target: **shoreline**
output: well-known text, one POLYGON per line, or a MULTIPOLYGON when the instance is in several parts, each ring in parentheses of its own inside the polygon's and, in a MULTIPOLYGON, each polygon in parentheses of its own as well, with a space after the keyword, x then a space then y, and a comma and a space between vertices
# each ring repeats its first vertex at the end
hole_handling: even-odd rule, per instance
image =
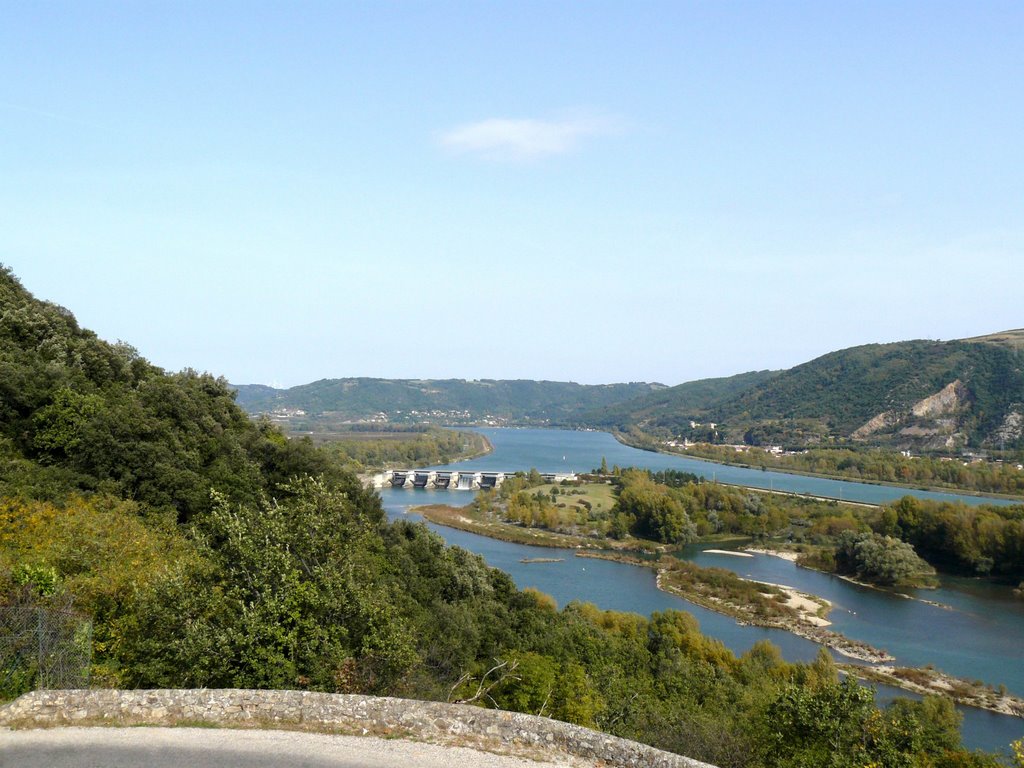
POLYGON ((752 610, 739 607, 714 598, 697 594, 668 583, 670 571, 657 562, 649 562, 605 552, 577 552, 576 557, 611 560, 637 566, 650 568, 656 571, 656 586, 661 590, 704 608, 733 618, 738 624, 783 630, 823 646, 827 647, 848 658, 871 664, 895 661, 895 657, 866 643, 852 639, 827 628, 831 623, 819 614, 821 608, 831 608, 831 603, 823 598, 800 591, 786 585, 771 584, 737 576, 739 580, 773 587, 789 596, 787 603, 796 616, 792 618, 767 618, 755 615, 752 610))
POLYGON ((785 550, 780 550, 761 547, 745 547, 743 551, 750 553, 759 554, 776 557, 786 560, 790 562, 796 563, 799 558, 799 553, 792 552, 785 550))
POLYGON ((463 512, 464 508, 443 504, 429 504, 410 507, 409 511, 420 515, 426 520, 432 523, 510 543, 557 549, 634 552, 642 554, 648 554, 660 551, 655 543, 632 545, 608 539, 599 539, 554 532, 549 530, 516 525, 500 521, 483 521, 468 516, 463 512))
MULTIPOLYGON (((494 452, 494 446, 485 434, 474 430, 472 433, 478 436, 483 440, 484 446, 482 450, 455 458, 455 459, 446 463, 438 465, 430 464, 423 464, 422 467, 437 466, 447 466, 473 460, 490 454, 494 452)), ((442 429, 458 432, 463 430, 455 427, 442 426, 442 429)))
POLYGON ((865 666, 844 664, 839 667, 844 671, 866 681, 889 685, 921 695, 939 695, 951 698, 955 703, 1004 715, 1024 719, 1024 699, 998 690, 979 681, 968 681, 928 667, 907 668, 888 664, 865 666))
MULTIPOLYGON (((474 432, 483 442, 483 448, 475 452, 462 455, 444 465, 436 465, 428 461, 414 462, 412 469, 421 469, 433 466, 446 466, 468 461, 488 455, 494 451, 493 445, 486 436, 478 432, 474 432)), ((355 474, 364 486, 378 488, 373 483, 373 477, 387 470, 388 465, 366 468, 355 474)), ((459 431, 446 427, 442 427, 451 431, 459 431)))
MULTIPOLYGON (((775 557, 791 562, 799 567, 825 574, 866 589, 879 591, 906 599, 923 603, 945 610, 954 611, 953 607, 937 602, 898 591, 894 588, 888 588, 856 579, 852 576, 828 571, 799 563, 800 553, 779 549, 774 549, 763 547, 745 547, 743 551, 758 554, 775 557)), ((935 589, 935 586, 923 585, 905 586, 899 588, 935 589)))
MULTIPOLYGON (((688 458, 710 464, 754 470, 765 470, 782 474, 853 483, 863 485, 905 489, 909 492, 915 490, 966 496, 982 499, 991 499, 997 501, 1006 501, 1024 504, 1024 496, 962 489, 955 486, 912 486, 885 480, 869 480, 840 475, 832 475, 803 470, 767 465, 757 465, 741 462, 729 462, 698 455, 688 451, 682 452, 656 447, 645 447, 628 441, 621 432, 611 432, 616 440, 627 447, 667 455, 688 458)), ((791 492, 781 492, 793 495, 865 506, 875 507, 881 505, 864 502, 851 502, 837 497, 817 496, 791 492)), ((781 491, 756 488, 749 486, 739 485, 752 490, 776 493, 781 491)), ((727 486, 734 484, 720 483, 727 486)))
MULTIPOLYGON (((783 630, 825 647, 862 664, 840 663, 840 669, 861 679, 887 684, 917 694, 933 694, 947 696, 957 703, 1004 715, 1024 718, 1024 700, 1010 694, 1004 694, 982 683, 963 680, 926 667, 909 668, 895 666, 895 657, 866 643, 853 639, 808 620, 809 605, 803 604, 805 620, 760 617, 719 600, 695 594, 666 583, 669 571, 657 561, 646 561, 629 553, 651 554, 651 550, 626 547, 596 546, 597 540, 545 531, 543 537, 533 541, 497 534, 512 525, 498 522, 488 525, 462 515, 459 509, 441 504, 410 508, 431 522, 483 536, 520 544, 577 550, 575 557, 609 560, 656 570, 656 588, 695 605, 732 618, 739 624, 783 630)), ((791 593, 790 600, 794 597, 830 607, 829 601, 784 585, 773 585, 737 576, 737 580, 758 583, 791 593)), ((776 557, 795 562, 797 553, 750 546, 744 551, 776 557)), ((798 616, 800 610, 791 605, 798 616)))

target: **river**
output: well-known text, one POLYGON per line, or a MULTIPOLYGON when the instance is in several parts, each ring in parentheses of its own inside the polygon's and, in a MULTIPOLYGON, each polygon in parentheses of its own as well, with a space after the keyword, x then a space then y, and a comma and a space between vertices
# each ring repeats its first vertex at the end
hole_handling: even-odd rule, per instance
MULTIPOLYGON (((1024 601, 1014 598, 1010 589, 971 579, 943 578, 941 589, 922 591, 920 596, 940 606, 864 587, 769 556, 746 558, 703 552, 705 547, 693 546, 680 555, 701 564, 728 568, 742 576, 789 585, 831 600, 833 628, 846 635, 884 649, 896 656, 898 664, 912 666, 931 664, 953 675, 1004 685, 1017 695, 1024 695, 1024 601)), ((649 613, 671 608, 693 612, 707 635, 717 638, 736 653, 743 653, 760 639, 770 639, 790 661, 814 659, 820 646, 784 631, 738 625, 735 621, 658 590, 651 570, 618 563, 574 557, 574 551, 524 546, 430 525, 449 542, 482 555, 489 564, 509 573, 520 587, 533 587, 553 596, 561 606, 575 599, 590 602, 603 609, 649 613), (523 564, 522 558, 561 557, 562 562, 523 564)), ((838 497, 875 503, 908 494, 977 504, 977 497, 820 479, 718 465, 675 456, 647 452, 621 445, 606 433, 526 429, 481 429, 495 448, 491 454, 450 468, 485 470, 587 471, 600 465, 603 456, 609 465, 685 470, 737 484, 838 497)), ((1009 742, 1024 735, 1024 720, 962 706, 964 743, 970 747, 995 751, 1004 750, 1009 742)), ((469 492, 384 489, 381 497, 391 518, 407 515, 409 506, 432 503, 468 504, 472 497, 469 492)), ((878 686, 881 700, 907 693, 883 686, 878 686)))
POLYGON ((678 455, 639 450, 619 443, 612 435, 603 432, 533 429, 478 428, 474 430, 486 436, 494 448, 490 454, 446 467, 481 471, 514 471, 535 468, 542 472, 588 472, 600 466, 603 457, 609 466, 642 467, 657 471, 667 469, 681 470, 724 483, 881 505, 909 494, 922 498, 943 501, 959 501, 972 505, 986 503, 1007 505, 1021 502, 977 496, 814 477, 719 464, 678 455))

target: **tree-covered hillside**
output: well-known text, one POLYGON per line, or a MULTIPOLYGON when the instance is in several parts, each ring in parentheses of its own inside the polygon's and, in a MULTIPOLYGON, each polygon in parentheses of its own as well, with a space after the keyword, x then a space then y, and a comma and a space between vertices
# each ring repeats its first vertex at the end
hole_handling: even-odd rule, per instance
POLYGON ((679 422, 681 416, 686 415, 686 421, 693 419, 702 419, 718 405, 778 375, 779 371, 756 371, 728 377, 698 380, 659 390, 614 406, 591 410, 585 413, 583 417, 588 424, 613 429, 626 429, 638 423, 651 427, 674 428, 679 422))
POLYGON ((896 343, 867 345, 834 352, 777 374, 723 380, 738 385, 726 397, 702 398, 690 396, 691 384, 676 386, 648 398, 619 406, 606 423, 596 414, 596 422, 666 434, 707 439, 705 423, 715 422, 715 436, 719 441, 765 443, 811 443, 834 439, 944 449, 968 446, 1024 447, 1024 353, 1016 344, 966 341, 909 341, 896 343), (661 407, 651 408, 651 402, 661 402, 661 407))
MULTIPOLYGON (((62 616, 72 645, 86 646, 91 685, 131 687, 263 687, 380 694, 457 701, 547 715, 673 750, 727 768, 792 768, 815 765, 849 768, 871 764, 905 768, 996 767, 995 758, 967 753, 959 746, 958 717, 948 699, 900 700, 877 710, 869 690, 839 677, 827 653, 810 664, 787 664, 773 646, 761 642, 741 658, 701 633, 692 615, 670 611, 645 618, 574 603, 559 609, 545 595, 517 589, 510 577, 463 550, 448 546, 423 525, 388 521, 379 500, 310 441, 288 439, 270 423, 249 420, 223 380, 195 372, 165 373, 123 345, 110 345, 78 326, 70 312, 32 297, 5 269, 0 277, 0 604, 6 616, 62 616)), ((37 685, 43 659, 31 642, 23 654, 0 654, 0 701, 37 685)))
POLYGON ((235 405, 233 394, 224 380, 190 370, 168 374, 145 360, 130 346, 105 342, 90 331, 80 328, 70 311, 32 297, 6 269, 0 273, 0 463, 0 493, 55 500, 76 492, 99 492, 133 500, 184 522, 210 507, 211 488, 236 501, 255 501, 298 471, 320 474, 331 471, 331 465, 306 442, 288 440, 267 424, 255 424, 235 405))
POLYGON ((256 385, 238 385, 238 403, 250 413, 267 413, 279 409, 302 409, 310 418, 320 419, 325 415, 339 419, 372 419, 382 414, 391 422, 462 424, 494 423, 569 426, 577 424, 583 411, 613 405, 665 387, 657 384, 631 383, 600 385, 582 385, 578 383, 523 380, 403 380, 360 378, 323 380, 282 390, 256 385))

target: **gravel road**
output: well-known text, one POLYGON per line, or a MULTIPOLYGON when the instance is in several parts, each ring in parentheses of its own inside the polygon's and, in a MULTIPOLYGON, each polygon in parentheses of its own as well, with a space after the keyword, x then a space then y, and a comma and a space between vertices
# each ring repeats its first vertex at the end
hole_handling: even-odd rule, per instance
POLYGON ((400 765, 409 768, 546 768, 594 765, 576 759, 558 763, 495 755, 461 747, 444 747, 408 741, 287 731, 144 727, 128 728, 67 728, 13 731, 0 728, 0 768, 393 768, 400 765))

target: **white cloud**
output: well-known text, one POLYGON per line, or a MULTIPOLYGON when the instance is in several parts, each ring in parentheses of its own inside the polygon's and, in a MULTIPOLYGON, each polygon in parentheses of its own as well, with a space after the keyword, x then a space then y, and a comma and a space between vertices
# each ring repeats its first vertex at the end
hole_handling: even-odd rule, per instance
POLYGON ((442 134, 439 138, 441 145, 455 152, 474 154, 494 159, 528 160, 570 152, 586 137, 611 133, 617 131, 617 121, 608 118, 594 117, 574 117, 556 120, 492 118, 458 126, 442 134))

